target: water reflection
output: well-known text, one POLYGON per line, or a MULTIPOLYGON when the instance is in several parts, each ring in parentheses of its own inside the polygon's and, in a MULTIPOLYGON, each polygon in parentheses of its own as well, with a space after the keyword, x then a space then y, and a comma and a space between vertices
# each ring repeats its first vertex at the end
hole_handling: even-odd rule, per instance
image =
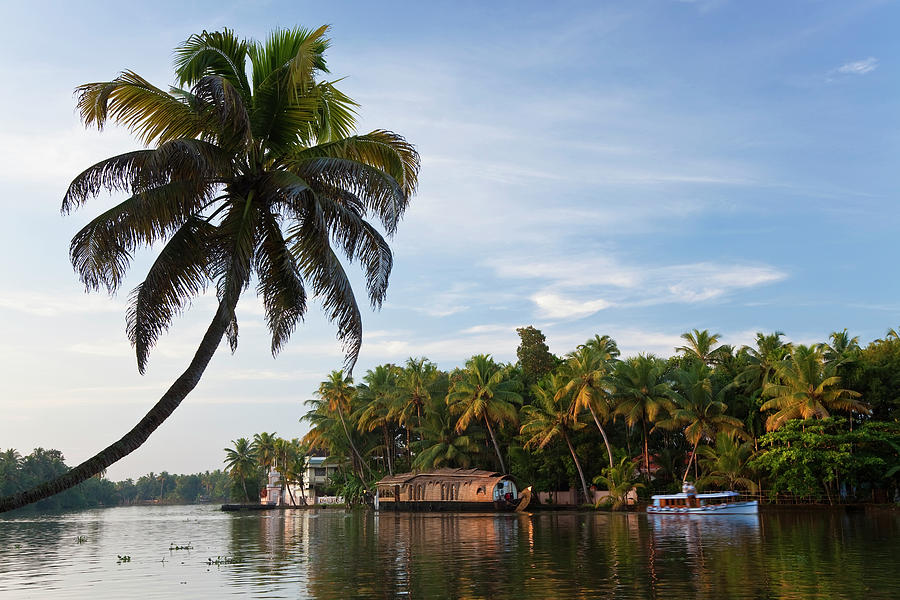
POLYGON ((867 598, 900 598, 900 585, 890 564, 900 553, 900 516, 896 512, 866 515, 831 512, 786 512, 712 517, 564 512, 525 514, 383 514, 335 509, 236 515, 217 512, 211 507, 138 507, 89 511, 34 519, 0 519, 0 598, 68 598, 137 597, 149 598, 242 596, 260 598, 556 598, 867 598), (167 552, 172 541, 193 543, 192 551, 167 552), (117 566, 114 555, 126 552, 134 557, 130 563, 117 566), (236 562, 208 565, 217 556, 236 558, 236 562), (86 535, 88 543, 76 544, 77 535, 86 535))

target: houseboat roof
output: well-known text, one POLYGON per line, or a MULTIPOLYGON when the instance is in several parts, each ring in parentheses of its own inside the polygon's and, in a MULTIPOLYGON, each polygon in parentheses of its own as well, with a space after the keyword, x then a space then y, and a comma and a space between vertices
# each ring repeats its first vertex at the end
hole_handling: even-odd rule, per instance
POLYGON ((489 480, 500 480, 510 477, 497 472, 475 469, 449 468, 444 468, 431 471, 421 472, 413 472, 398 474, 392 476, 388 476, 377 482, 378 486, 401 485, 420 477, 429 478, 435 478, 445 480, 455 480, 459 479, 472 480, 478 479, 489 480))
MULTIPOLYGON (((692 496, 699 499, 705 499, 740 496, 739 493, 732 491, 720 491, 722 492, 701 493, 693 494, 692 496)), ((659 495, 653 495, 651 499, 675 499, 686 498, 690 495, 683 493, 675 493, 677 494, 659 495)))

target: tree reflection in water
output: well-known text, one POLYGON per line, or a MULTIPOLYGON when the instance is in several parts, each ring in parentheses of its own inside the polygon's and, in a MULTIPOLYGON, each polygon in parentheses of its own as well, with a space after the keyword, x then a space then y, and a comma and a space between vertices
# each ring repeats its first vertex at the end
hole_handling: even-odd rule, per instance
POLYGON ((874 568, 877 558, 900 554, 900 515, 859 515, 825 512, 792 512, 706 517, 570 512, 524 514, 375 513, 337 509, 313 510, 234 517, 231 547, 233 554, 251 557, 232 572, 243 586, 250 581, 271 596, 274 582, 291 587, 288 597, 337 598, 516 598, 708 598, 887 598, 900 596, 900 587, 888 568, 874 568))

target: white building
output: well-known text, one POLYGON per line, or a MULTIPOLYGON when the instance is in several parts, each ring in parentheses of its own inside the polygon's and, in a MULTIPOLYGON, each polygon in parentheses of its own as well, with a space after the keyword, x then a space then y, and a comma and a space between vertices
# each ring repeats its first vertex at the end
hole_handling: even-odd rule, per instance
POLYGON ((265 489, 260 491, 260 504, 275 505, 304 505, 303 498, 306 500, 305 504, 339 503, 343 501, 338 497, 324 495, 325 489, 331 485, 331 477, 337 472, 340 462, 334 457, 308 456, 307 461, 307 467, 304 471, 303 486, 291 484, 290 486, 281 483, 281 476, 274 468, 269 472, 268 483, 265 489))

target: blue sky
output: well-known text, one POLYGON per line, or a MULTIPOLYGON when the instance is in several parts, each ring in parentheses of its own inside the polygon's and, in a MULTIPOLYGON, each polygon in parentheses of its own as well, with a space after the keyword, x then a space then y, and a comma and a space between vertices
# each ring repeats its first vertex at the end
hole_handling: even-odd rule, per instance
MULTIPOLYGON (((729 344, 749 343, 755 331, 783 330, 795 342, 819 341, 844 326, 866 343, 900 321, 896 197, 898 146, 898 5, 894 2, 758 2, 660 1, 607 3, 362 2, 144 3, 133 8, 115 3, 21 3, 3 8, 0 113, 0 253, 0 447, 59 447, 73 464, 128 430, 186 365, 215 307, 211 298, 200 298, 157 346, 146 376, 139 376, 124 331, 124 303, 153 253, 138 255, 132 276, 116 298, 84 294, 67 260, 68 242, 79 227, 116 199, 100 198, 73 216, 60 217, 59 204, 67 182, 90 163, 137 146, 123 130, 84 131, 75 115, 72 91, 79 83, 109 79, 125 67, 162 86, 171 83, 171 50, 192 33, 226 26, 258 39, 277 26, 332 24, 329 65, 345 91, 361 103, 360 130, 392 128, 416 144, 423 158, 420 190, 394 241, 395 269, 385 309, 365 315, 366 337, 357 375, 376 364, 424 355, 448 370, 479 351, 514 361, 518 326, 532 324, 544 330, 552 350, 562 355, 597 332, 613 335, 626 352, 671 353, 681 333, 694 327, 719 332, 729 344)), ((237 437, 266 429, 287 437, 303 434, 301 403, 343 359, 331 325, 313 309, 282 355, 270 357, 259 303, 248 295, 240 305, 241 341, 236 355, 221 349, 199 387, 144 447, 109 470, 114 479, 153 470, 194 471, 221 466, 222 447, 237 437)))

